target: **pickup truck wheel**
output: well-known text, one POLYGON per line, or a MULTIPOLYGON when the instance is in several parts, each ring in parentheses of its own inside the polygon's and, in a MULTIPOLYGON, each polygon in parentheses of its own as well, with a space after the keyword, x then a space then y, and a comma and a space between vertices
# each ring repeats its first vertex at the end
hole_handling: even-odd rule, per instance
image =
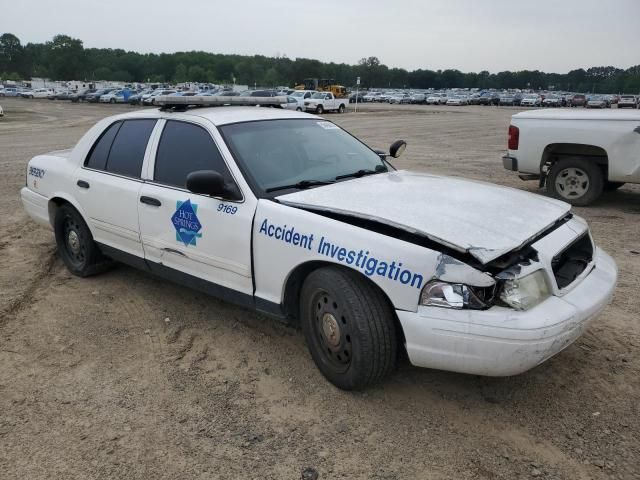
POLYGON ((580 158, 568 158, 557 161, 551 168, 547 182, 547 191, 553 196, 577 206, 583 206, 588 205, 595 201, 602 193, 604 181, 601 169, 594 162, 580 158))
POLYGON ((80 214, 71 205, 63 205, 57 210, 54 222, 55 237, 59 254, 69 271, 75 275, 82 277, 93 275, 102 271, 110 264, 103 256, 95 242, 88 227, 80 214))
POLYGON ((323 106, 322 105, 318 105, 315 112, 317 114, 323 114, 324 110, 323 106))
POLYGON ((379 292, 356 273, 345 269, 333 267, 324 267, 311 273, 304 282, 300 296, 301 324, 307 344, 315 363, 324 376, 337 387, 346 390, 361 389, 382 379, 394 369, 397 355, 397 341, 393 318, 393 311, 379 292))
POLYGON ((345 108, 346 109, 344 104, 341 104, 339 107, 338 112, 341 114, 345 112, 345 108))

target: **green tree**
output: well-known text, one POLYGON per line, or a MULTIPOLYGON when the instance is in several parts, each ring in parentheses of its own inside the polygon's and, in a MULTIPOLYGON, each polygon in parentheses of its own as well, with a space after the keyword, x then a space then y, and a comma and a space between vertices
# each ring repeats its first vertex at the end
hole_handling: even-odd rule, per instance
POLYGON ((83 78, 85 73, 85 54, 82 41, 66 35, 56 35, 51 42, 46 43, 47 51, 47 65, 49 72, 53 75, 55 79, 64 80, 71 80, 83 78))
POLYGON ((24 50, 18 37, 10 33, 5 33, 0 36, 0 71, 13 71, 17 72, 22 70, 24 55, 24 50))

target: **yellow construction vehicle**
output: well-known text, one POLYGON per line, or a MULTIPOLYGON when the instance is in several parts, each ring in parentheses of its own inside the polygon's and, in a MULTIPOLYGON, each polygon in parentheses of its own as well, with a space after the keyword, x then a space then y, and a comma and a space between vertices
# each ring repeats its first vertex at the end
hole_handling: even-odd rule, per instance
POLYGON ((341 85, 337 85, 334 79, 328 79, 306 78, 302 83, 295 86, 295 90, 311 90, 324 91, 333 93, 335 97, 340 98, 346 97, 347 95, 346 87, 341 85))

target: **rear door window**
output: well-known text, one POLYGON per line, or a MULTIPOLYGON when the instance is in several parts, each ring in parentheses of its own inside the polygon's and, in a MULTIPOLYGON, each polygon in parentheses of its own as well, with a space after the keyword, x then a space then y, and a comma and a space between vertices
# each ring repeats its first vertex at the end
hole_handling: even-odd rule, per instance
POLYGON ((103 170, 105 169, 110 149, 114 139, 122 123, 123 122, 115 122, 105 130, 105 131, 94 145, 85 163, 86 167, 94 169, 103 170))

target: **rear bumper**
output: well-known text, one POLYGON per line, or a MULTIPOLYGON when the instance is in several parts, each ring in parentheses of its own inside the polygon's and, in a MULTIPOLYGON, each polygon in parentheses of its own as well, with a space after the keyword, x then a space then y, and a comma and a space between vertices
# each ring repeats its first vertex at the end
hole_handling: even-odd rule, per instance
POLYGON ((26 187, 21 188, 21 199, 25 210, 30 217, 39 224, 47 227, 52 228, 49 217, 48 204, 48 198, 26 187))
POLYGON ((417 312, 396 311, 405 335, 407 351, 411 362, 416 366, 489 376, 506 376, 519 374, 536 366, 563 350, 583 334, 589 324, 612 299, 617 278, 617 268, 612 258, 600 249, 596 249, 595 267, 579 284, 563 297, 553 296, 529 311, 516 311, 508 308, 496 307, 483 311, 457 310, 434 307, 419 307, 417 312))
POLYGON ((518 171, 518 165, 517 158, 508 155, 504 155, 502 158, 503 166, 506 169, 512 171, 518 171))

